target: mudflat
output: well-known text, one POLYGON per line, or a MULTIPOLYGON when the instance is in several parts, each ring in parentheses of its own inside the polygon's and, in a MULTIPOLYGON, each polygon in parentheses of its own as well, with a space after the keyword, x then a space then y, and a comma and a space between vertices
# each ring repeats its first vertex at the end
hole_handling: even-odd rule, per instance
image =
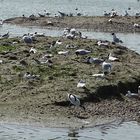
POLYGON ((140 17, 132 16, 117 16, 113 18, 108 17, 104 16, 93 16, 89 17, 83 16, 65 17, 35 17, 35 16, 31 18, 27 17, 18 17, 7 19, 3 22, 7 23, 16 24, 26 26, 44 26, 50 28, 64 28, 68 27, 71 28, 75 28, 91 30, 103 32, 132 32, 130 33, 136 32, 140 32, 140 17))

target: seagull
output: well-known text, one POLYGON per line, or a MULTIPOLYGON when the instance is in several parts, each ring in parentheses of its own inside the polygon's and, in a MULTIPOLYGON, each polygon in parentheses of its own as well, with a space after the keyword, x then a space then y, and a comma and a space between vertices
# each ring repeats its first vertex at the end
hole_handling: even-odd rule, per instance
POLYGON ((111 18, 107 21, 112 24, 112 20, 111 18))
POLYGON ((136 28, 140 28, 140 25, 136 23, 135 23, 132 25, 136 28))
POLYGON ((101 73, 97 74, 93 74, 92 76, 96 78, 104 78, 105 76, 105 74, 104 73, 101 73))
POLYGON ((102 64, 102 69, 104 74, 106 74, 110 73, 112 67, 111 63, 108 63, 104 61, 102 64))
POLYGON ((35 32, 33 36, 36 37, 45 37, 45 33, 41 33, 35 32))
POLYGON ((77 56, 80 55, 85 55, 91 53, 91 51, 83 49, 79 49, 75 51, 75 53, 77 56))
POLYGON ((59 51, 58 54, 61 55, 66 55, 64 56, 68 55, 69 51, 59 51))
POLYGON ((108 41, 103 41, 99 40, 97 43, 98 46, 103 46, 108 47, 109 43, 108 41))
POLYGON ((78 83, 77 86, 79 88, 84 88, 86 84, 86 82, 85 81, 81 79, 78 83))
POLYGON ((113 57, 110 52, 108 59, 108 60, 113 61, 117 61, 120 60, 116 57, 113 57))
POLYGON ((23 40, 27 45, 31 45, 33 41, 32 36, 28 35, 24 35, 22 39, 23 39, 23 40))
POLYGON ((102 64, 100 63, 104 62, 104 60, 99 58, 93 58, 89 56, 87 59, 87 63, 92 64, 93 63, 97 65, 102 64))
POLYGON ((132 93, 131 91, 127 91, 126 97, 133 98, 140 98, 140 94, 136 93, 132 93))
POLYGON ((31 53, 35 54, 37 51, 34 47, 31 47, 30 51, 28 52, 31 53))
POLYGON ((2 38, 6 38, 5 39, 9 38, 9 30, 6 34, 2 35, 2 38))
POLYGON ((123 41, 118 38, 117 38, 115 33, 112 33, 113 38, 113 42, 118 43, 123 43, 123 41))
POLYGON ((23 77, 26 79, 37 80, 41 79, 40 78, 39 79, 40 75, 33 75, 29 72, 26 72, 23 77))
POLYGON ((55 44, 60 45, 62 44, 61 40, 57 40, 55 44))
POLYGON ((81 107, 85 110, 85 107, 81 105, 80 101, 76 96, 72 94, 68 94, 68 98, 71 104, 73 104, 73 105, 81 107))

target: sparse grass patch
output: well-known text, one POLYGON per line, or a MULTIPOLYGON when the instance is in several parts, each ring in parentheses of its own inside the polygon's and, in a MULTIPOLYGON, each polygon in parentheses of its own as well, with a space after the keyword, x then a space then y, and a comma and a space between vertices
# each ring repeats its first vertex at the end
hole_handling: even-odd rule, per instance
POLYGON ((12 51, 16 50, 16 47, 14 46, 0 46, 0 52, 7 51, 12 51))

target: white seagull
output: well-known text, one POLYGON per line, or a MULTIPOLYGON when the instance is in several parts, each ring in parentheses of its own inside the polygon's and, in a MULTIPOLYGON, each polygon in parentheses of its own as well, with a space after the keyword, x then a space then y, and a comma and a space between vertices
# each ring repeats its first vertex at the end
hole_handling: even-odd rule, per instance
POLYGON ((126 97, 133 98, 139 98, 140 96, 140 94, 136 93, 132 93, 131 91, 127 91, 126 97))
POLYGON ((109 43, 110 42, 106 41, 99 40, 97 43, 98 46, 101 46, 108 47, 109 43))
POLYGON ((86 86, 86 82, 85 81, 81 79, 78 83, 77 86, 79 88, 84 88, 86 86))
POLYGON ((132 93, 131 91, 127 91, 127 92, 126 96, 130 98, 140 98, 140 86, 138 86, 138 92, 136 93, 132 93))
POLYGON ((116 57, 113 57, 111 53, 110 52, 108 59, 108 60, 113 61, 117 61, 120 60, 116 57))
POLYGON ((100 73, 96 74, 91 75, 96 78, 104 78, 105 76, 105 74, 103 73, 100 73))
POLYGON ((69 51, 59 51, 58 54, 61 55, 66 55, 64 56, 68 55, 69 51))
POLYGON ((73 105, 81 107, 85 110, 85 107, 81 105, 80 101, 76 96, 72 94, 68 94, 68 98, 71 104, 73 104, 73 105))
POLYGON ((38 51, 33 47, 31 47, 31 48, 29 52, 34 54, 38 51))

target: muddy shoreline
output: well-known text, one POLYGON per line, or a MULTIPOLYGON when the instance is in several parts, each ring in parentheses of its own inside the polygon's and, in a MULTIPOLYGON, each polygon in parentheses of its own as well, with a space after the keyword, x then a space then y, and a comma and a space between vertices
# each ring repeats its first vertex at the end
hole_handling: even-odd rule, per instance
POLYGON ((102 32, 113 32, 132 33, 136 32, 139 33, 140 31, 140 17, 130 16, 117 16, 113 18, 108 17, 104 16, 100 16, 86 17, 82 16, 80 17, 41 17, 34 17, 33 19, 26 17, 18 17, 7 19, 4 22, 6 23, 15 24, 23 26, 39 26, 49 28, 64 28, 68 27, 71 28, 92 30, 102 32), (135 27, 134 24, 137 24, 138 26, 139 27, 135 27), (111 22, 109 21, 111 18, 111 22))

